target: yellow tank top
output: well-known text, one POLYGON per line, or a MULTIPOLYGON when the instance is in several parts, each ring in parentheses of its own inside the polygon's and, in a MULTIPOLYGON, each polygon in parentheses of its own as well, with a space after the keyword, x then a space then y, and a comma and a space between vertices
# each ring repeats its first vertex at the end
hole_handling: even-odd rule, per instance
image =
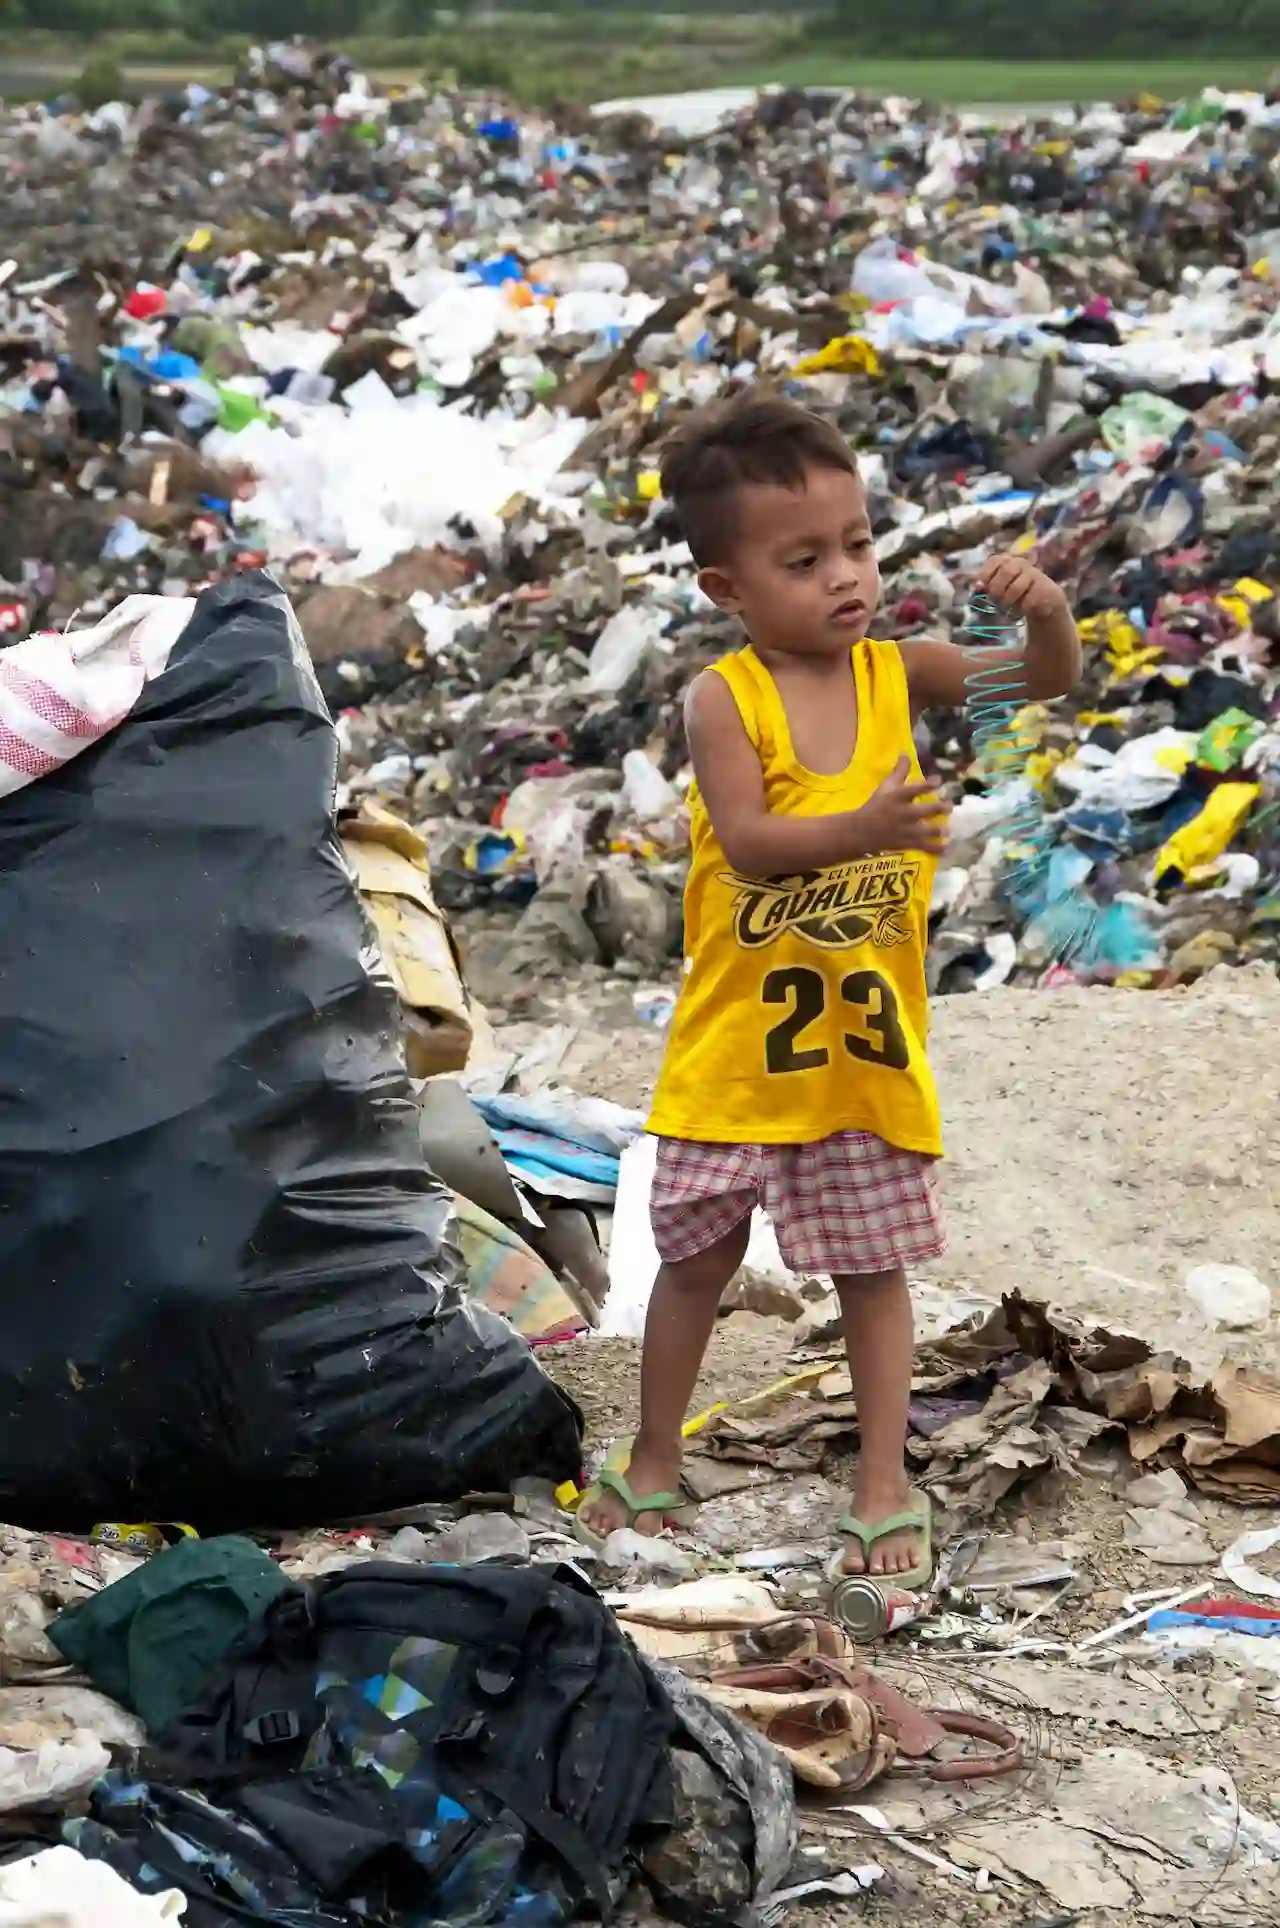
MULTIPOLYGON (((802 875, 760 881, 731 872, 695 784, 691 797, 692 861, 685 894, 685 975, 648 1128, 654 1134, 704 1143, 806 1144, 845 1130, 866 1130, 899 1147, 937 1156, 942 1150, 937 1093, 926 1057, 927 1009, 924 963, 935 860, 923 853, 889 852, 802 875)), ((717 663, 763 766, 766 802, 772 813, 811 816, 849 811, 862 806, 904 753, 919 781, 904 665, 897 644, 864 640, 851 651, 858 703, 858 738, 848 768, 834 776, 810 772, 794 756, 785 709, 772 677, 750 647, 717 663)))

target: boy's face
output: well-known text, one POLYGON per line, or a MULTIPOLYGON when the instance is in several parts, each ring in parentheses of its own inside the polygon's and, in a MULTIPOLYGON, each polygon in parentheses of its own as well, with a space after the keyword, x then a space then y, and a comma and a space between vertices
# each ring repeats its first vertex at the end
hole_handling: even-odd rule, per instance
POLYGON ((733 542, 723 561, 700 572, 699 584, 719 607, 739 617, 756 647, 807 657, 830 656, 845 652, 865 635, 879 596, 879 575, 863 487, 858 477, 834 468, 811 467, 801 490, 763 484, 742 484, 731 505, 736 524, 733 542))

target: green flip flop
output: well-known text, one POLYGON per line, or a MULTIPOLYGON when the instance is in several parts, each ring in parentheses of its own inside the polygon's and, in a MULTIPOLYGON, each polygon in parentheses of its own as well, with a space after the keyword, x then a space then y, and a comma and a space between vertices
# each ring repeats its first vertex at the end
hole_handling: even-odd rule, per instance
MULTIPOLYGON (((856 1540, 861 1547, 868 1571, 866 1577, 891 1583, 910 1591, 926 1589, 932 1580, 934 1571, 931 1501, 928 1494, 913 1488, 911 1492, 911 1505, 870 1528, 856 1516, 847 1513, 838 1520, 837 1529, 848 1540, 856 1540), (908 1570, 890 1574, 873 1574, 869 1571, 872 1548, 887 1537, 904 1530, 914 1531, 918 1536, 920 1555, 915 1565, 908 1570)), ((843 1551, 835 1557, 831 1569, 832 1578, 861 1577, 843 1571, 843 1551)))
POLYGON ((574 1525, 575 1536, 599 1555, 607 1537, 592 1531, 581 1519, 582 1509, 608 1491, 620 1498, 626 1510, 625 1526, 633 1526, 637 1518, 647 1513, 659 1512, 665 1516, 675 1516, 678 1524, 689 1524, 697 1508, 690 1505, 690 1496, 683 1490, 659 1492, 638 1496, 632 1490, 624 1472, 605 1465, 595 1483, 582 1495, 574 1525))

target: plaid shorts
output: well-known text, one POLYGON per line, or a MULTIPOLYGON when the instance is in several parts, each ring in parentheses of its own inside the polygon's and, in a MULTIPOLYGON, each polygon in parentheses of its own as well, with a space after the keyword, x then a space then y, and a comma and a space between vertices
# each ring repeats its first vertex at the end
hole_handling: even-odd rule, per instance
POLYGON ((772 1220, 782 1258, 794 1272, 844 1276, 885 1272, 941 1255, 946 1248, 945 1221, 930 1156, 894 1147, 867 1132, 846 1131, 817 1142, 789 1145, 705 1144, 660 1137, 650 1207, 652 1229, 661 1260, 674 1264, 699 1255, 724 1238, 761 1206, 772 1220))

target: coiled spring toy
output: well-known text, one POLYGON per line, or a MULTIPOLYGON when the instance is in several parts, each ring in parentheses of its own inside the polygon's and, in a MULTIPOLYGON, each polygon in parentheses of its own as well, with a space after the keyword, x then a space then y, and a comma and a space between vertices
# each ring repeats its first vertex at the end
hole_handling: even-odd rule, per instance
MULTIPOLYGON (((1021 621, 980 590, 971 597, 967 629, 973 666, 965 680, 966 710, 972 725, 973 748, 996 789, 1023 776, 1029 752, 1018 731, 1017 719, 1029 701, 1021 621), (1008 660, 1011 649, 1020 651, 1016 660, 1008 660)), ((1011 816, 998 827, 1009 861, 1002 879, 1002 892, 1036 925, 1042 941, 1053 956, 1062 962, 1097 962, 1099 907, 1075 887, 1077 878, 1059 874, 1051 856, 1053 837, 1034 791, 1030 791, 1011 816)))

